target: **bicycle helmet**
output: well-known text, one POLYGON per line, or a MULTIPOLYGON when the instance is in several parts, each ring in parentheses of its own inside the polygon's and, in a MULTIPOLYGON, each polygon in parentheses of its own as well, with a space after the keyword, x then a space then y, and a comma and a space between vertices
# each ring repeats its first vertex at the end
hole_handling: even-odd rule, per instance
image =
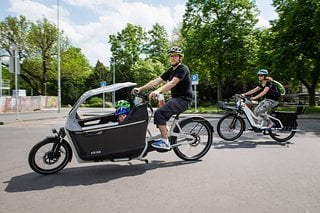
POLYGON ((258 71, 257 75, 263 75, 267 76, 269 74, 268 70, 264 69, 262 69, 258 71))
POLYGON ((116 102, 115 107, 116 109, 120 107, 129 108, 130 111, 130 105, 129 101, 124 100, 120 100, 116 102))
POLYGON ((115 114, 117 116, 125 114, 128 114, 130 111, 130 109, 126 107, 118 107, 120 108, 116 109, 115 114))
POLYGON ((179 55, 182 57, 184 57, 183 49, 179 47, 176 46, 172 47, 168 50, 168 52, 169 56, 171 53, 179 55))

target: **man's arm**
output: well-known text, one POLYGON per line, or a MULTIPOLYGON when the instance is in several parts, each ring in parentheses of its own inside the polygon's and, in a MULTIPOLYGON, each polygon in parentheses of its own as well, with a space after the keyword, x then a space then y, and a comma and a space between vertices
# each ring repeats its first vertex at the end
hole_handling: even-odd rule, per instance
POLYGON ((266 86, 268 87, 265 87, 263 91, 254 97, 249 98, 252 100, 256 100, 266 95, 270 89, 270 87, 266 86))
POLYGON ((259 91, 260 90, 262 89, 258 86, 242 94, 245 96, 251 95, 259 91))
POLYGON ((154 91, 149 94, 149 99, 156 97, 159 93, 162 93, 171 89, 180 82, 181 79, 177 78, 178 77, 173 77, 171 81, 168 82, 154 91))
POLYGON ((157 78, 150 81, 146 84, 140 87, 136 88, 134 88, 134 90, 138 90, 138 92, 149 89, 153 88, 163 82, 163 79, 160 77, 157 78))

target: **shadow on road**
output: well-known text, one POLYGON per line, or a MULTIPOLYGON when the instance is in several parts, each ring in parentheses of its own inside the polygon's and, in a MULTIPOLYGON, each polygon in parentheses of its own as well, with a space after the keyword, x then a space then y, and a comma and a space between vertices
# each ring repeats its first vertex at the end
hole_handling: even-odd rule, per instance
POLYGON ((126 165, 116 164, 106 164, 94 166, 79 167, 73 168, 66 168, 59 172, 55 174, 49 175, 41 175, 34 172, 13 177, 8 181, 3 183, 8 183, 8 184, 5 190, 7 192, 21 192, 37 190, 44 190, 59 186, 70 187, 68 186, 90 185, 102 183, 125 177, 134 176, 140 175, 145 173, 146 171, 155 169, 162 168, 185 165, 198 162, 200 161, 181 161, 169 162, 157 161, 153 161, 148 164, 143 163, 141 164, 131 165, 130 162, 126 165))
POLYGON ((269 146, 268 147, 268 148, 272 148, 272 147, 276 148, 283 147, 288 147, 290 143, 291 142, 284 143, 280 143, 273 141, 227 141, 221 140, 221 141, 214 143, 213 142, 214 149, 235 149, 244 148, 248 149, 253 148, 257 148, 257 146, 267 145, 263 147, 269 146))

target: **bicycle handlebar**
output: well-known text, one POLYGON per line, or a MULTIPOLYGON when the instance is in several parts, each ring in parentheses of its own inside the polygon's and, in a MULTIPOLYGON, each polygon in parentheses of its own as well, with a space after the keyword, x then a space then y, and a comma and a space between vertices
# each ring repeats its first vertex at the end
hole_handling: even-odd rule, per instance
POLYGON ((251 100, 246 96, 242 94, 235 94, 236 99, 237 98, 242 99, 243 102, 247 104, 257 104, 256 101, 253 101, 251 100))

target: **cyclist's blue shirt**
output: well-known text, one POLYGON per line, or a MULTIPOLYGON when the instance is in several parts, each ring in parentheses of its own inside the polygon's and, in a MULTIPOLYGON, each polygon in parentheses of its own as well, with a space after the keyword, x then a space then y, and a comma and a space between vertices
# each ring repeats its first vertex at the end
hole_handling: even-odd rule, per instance
POLYGON ((171 89, 171 93, 172 97, 181 97, 190 98, 191 101, 192 95, 192 86, 191 81, 189 68, 185 65, 184 64, 180 64, 174 71, 172 67, 171 67, 165 72, 160 76, 164 81, 168 81, 172 80, 173 77, 176 77, 180 79, 180 81, 176 86, 171 89))

